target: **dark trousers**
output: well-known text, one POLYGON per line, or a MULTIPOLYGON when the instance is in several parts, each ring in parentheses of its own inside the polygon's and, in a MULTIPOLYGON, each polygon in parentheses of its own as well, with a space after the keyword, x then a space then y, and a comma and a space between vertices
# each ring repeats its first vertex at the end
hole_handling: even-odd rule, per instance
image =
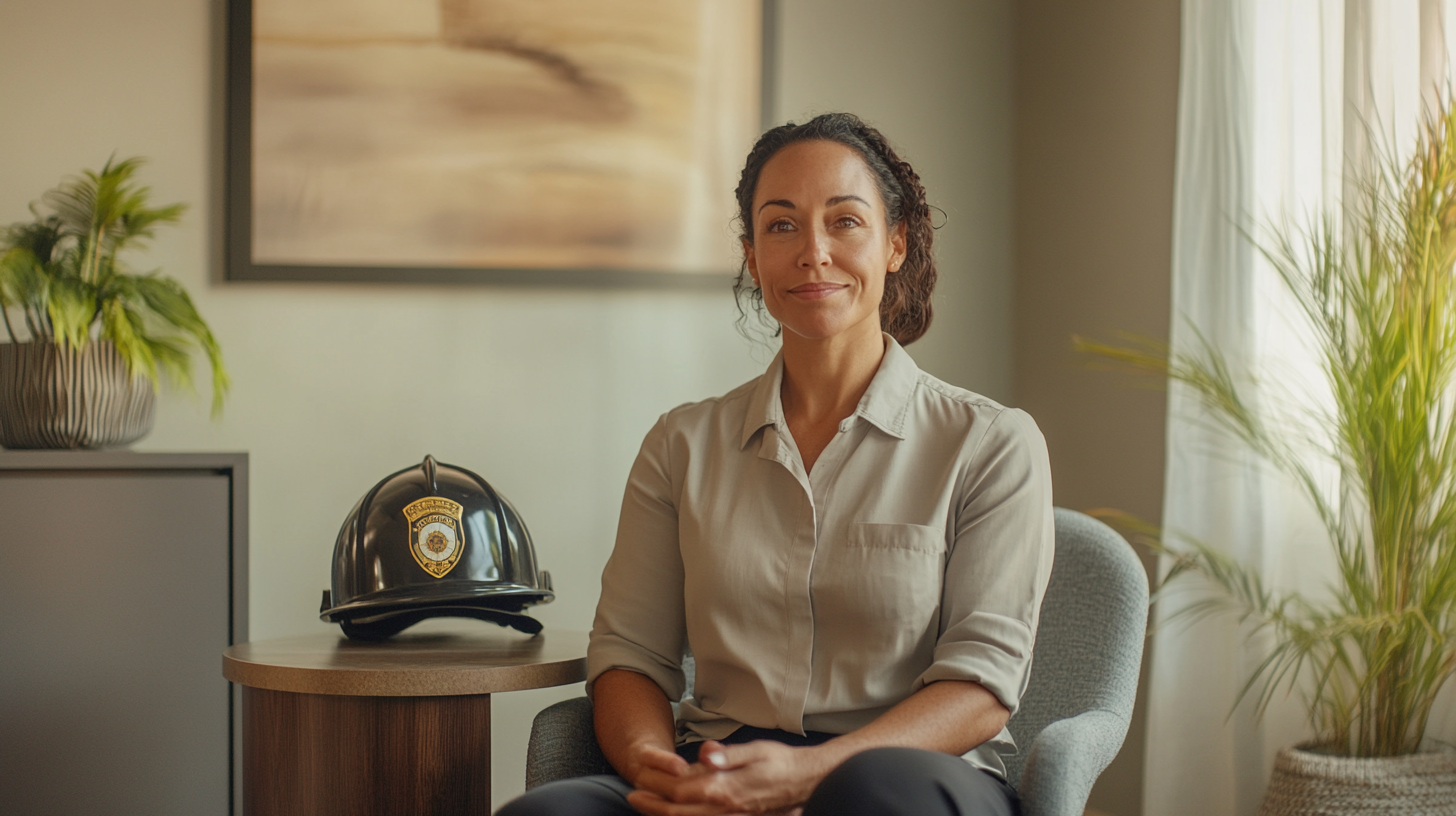
MULTIPOLYGON (((878 748, 855 755, 826 776, 804 805, 803 816, 1018 816, 1020 808, 1015 791, 999 777, 971 766, 960 758, 937 752, 905 748, 878 748)), ((564 780, 543 785, 510 802, 499 810, 495 816, 636 816, 637 812, 625 801, 632 788, 621 776, 607 775, 564 780)), ((723 742, 740 742, 768 738, 796 745, 818 744, 833 735, 812 734, 808 737, 744 727, 723 742)), ((696 761, 697 745, 680 746, 679 753, 690 761, 696 761)))

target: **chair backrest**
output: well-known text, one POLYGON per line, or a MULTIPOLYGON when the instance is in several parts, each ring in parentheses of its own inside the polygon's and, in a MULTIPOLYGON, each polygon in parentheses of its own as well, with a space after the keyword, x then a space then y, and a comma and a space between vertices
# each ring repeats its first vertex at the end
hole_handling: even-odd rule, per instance
POLYGON ((1110 711, 1126 723, 1130 718, 1138 680, 1148 613, 1148 580, 1142 564, 1128 543, 1107 525, 1074 510, 1055 509, 1055 557, 1049 583, 1042 605, 1028 686, 1008 726, 1021 752, 1005 758, 1010 784, 1019 785, 1025 759, 1037 735, 1050 723, 1091 710, 1110 711))

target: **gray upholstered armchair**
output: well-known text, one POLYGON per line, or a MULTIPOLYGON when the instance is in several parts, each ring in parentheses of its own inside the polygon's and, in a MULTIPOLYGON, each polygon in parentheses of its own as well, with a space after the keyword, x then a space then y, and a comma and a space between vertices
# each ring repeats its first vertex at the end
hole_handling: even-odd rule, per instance
MULTIPOLYGON (((1056 555, 1050 582, 1043 604, 1029 685, 1009 728, 1023 752, 1005 758, 1010 782, 1019 790, 1025 816, 1081 816, 1092 785, 1120 749, 1128 727, 1138 679, 1148 608, 1148 585, 1142 565, 1126 542, 1109 527, 1078 512, 1056 509, 1056 555)), ((558 779, 613 772, 599 750, 593 732, 590 702, 583 697, 549 706, 536 717, 528 749, 526 788, 558 779)))

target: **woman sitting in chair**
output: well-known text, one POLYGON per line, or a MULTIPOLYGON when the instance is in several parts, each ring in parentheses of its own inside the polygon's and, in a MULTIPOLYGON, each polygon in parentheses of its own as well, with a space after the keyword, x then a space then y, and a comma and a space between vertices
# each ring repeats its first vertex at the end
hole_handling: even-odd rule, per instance
POLYGON ((614 551, 607 565, 588 655, 588 680, 599 746, 620 775, 565 780, 537 788, 499 811, 502 816, 644 814, 656 816, 802 812, 803 816, 1016 814, 1018 806, 998 753, 1016 750, 1005 726, 1027 684, 1039 608, 1054 556, 1051 484, 1044 440, 1028 415, 928 376, 902 348, 928 329, 935 278, 930 211, 919 178, 878 132, 850 114, 828 114, 767 131, 752 149, 737 190, 745 268, 736 288, 782 326, 782 350, 763 375, 723 396, 670 410, 647 435, 629 477, 614 551), (671 704, 685 693, 683 655, 689 649, 696 659, 696 682, 674 715, 671 704))

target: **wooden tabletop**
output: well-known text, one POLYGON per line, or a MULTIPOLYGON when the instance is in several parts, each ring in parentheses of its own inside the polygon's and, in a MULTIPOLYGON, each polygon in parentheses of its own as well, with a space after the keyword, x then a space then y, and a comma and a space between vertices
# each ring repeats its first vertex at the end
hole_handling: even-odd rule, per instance
POLYGON ((533 637, 487 623, 453 620, 430 620, 380 643, 355 642, 346 638, 336 629, 318 634, 238 644, 224 650, 223 675, 232 682, 251 687, 300 693, 351 696, 437 696, 482 694, 563 685, 585 680, 587 635, 581 632, 549 629, 533 637))

